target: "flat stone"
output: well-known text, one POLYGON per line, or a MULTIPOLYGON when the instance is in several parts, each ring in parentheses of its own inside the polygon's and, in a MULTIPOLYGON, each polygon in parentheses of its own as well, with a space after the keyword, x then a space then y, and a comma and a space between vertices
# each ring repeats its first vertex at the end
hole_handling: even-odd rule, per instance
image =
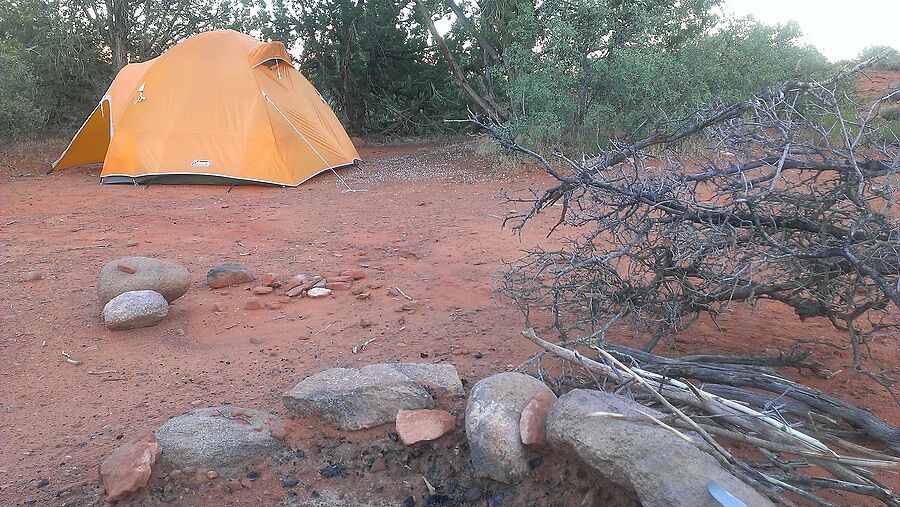
POLYGON ((446 364, 407 363, 372 364, 361 368, 331 368, 308 377, 283 395, 283 402, 289 410, 306 415, 320 415, 340 429, 355 430, 372 427, 395 421, 398 411, 404 409, 410 410, 432 408, 437 403, 431 393, 444 393, 454 396, 461 396, 465 393, 454 366, 446 364))
POLYGON ((154 432, 162 447, 162 465, 173 468, 195 467, 201 469, 234 470, 242 464, 267 458, 282 449, 282 444, 270 433, 269 424, 275 417, 257 410, 224 405, 216 407, 200 408, 170 419, 154 432))
POLYGON ((366 274, 364 270, 357 268, 350 268, 352 269, 347 269, 340 272, 340 276, 346 277, 352 280, 359 280, 365 278, 366 274))
POLYGON ((250 297, 245 301, 244 308, 250 310, 255 310, 262 309, 264 306, 261 300, 257 297, 250 297))
POLYGON ((488 478, 508 484, 518 483, 529 470, 528 461, 528 452, 521 441, 520 422, 523 409, 540 393, 552 392, 544 383, 530 376, 513 372, 507 372, 494 375, 481 380, 474 385, 471 391, 467 408, 465 422, 466 434, 470 445, 472 464, 476 476, 488 478))
POLYGON ((443 410, 434 410, 425 409, 421 410, 398 410, 395 422, 397 432, 403 444, 410 445, 418 442, 435 440, 452 431, 455 427, 456 420, 452 414, 443 410))
POLYGON ((557 400, 557 396, 551 391, 542 391, 535 395, 522 411, 519 428, 522 443, 528 445, 544 445, 546 442, 546 424, 550 408, 557 400))
POLYGON ((273 288, 268 286, 258 286, 254 288, 253 288, 252 292, 257 295, 265 295, 270 293, 273 292, 273 288))
POLYGON ((297 274, 288 279, 283 285, 283 289, 289 290, 307 283, 311 280, 309 276, 301 273, 302 274, 297 274))
POLYGON ((599 413, 610 413, 639 416, 643 413, 664 419, 664 414, 617 395, 593 390, 576 389, 564 395, 552 406, 547 423, 547 438, 549 446, 578 458, 608 480, 634 490, 643 506, 702 507, 722 507, 708 492, 708 482, 713 480, 749 506, 773 506, 767 498, 722 468, 714 458, 655 423, 630 421, 595 415, 599 413))
POLYGON ((113 298, 125 292, 147 290, 152 290, 162 294, 169 303, 187 293, 190 280, 190 273, 186 269, 172 262, 146 257, 127 257, 111 261, 104 265, 100 272, 97 285, 97 292, 100 305, 104 306, 113 298), (127 266, 133 269, 133 273, 120 270, 119 265, 127 266))
POLYGON ((326 285, 327 288, 333 290, 350 290, 353 285, 349 282, 345 282, 337 281, 333 282, 329 280, 326 285))
POLYGON ((220 288, 233 285, 252 282, 255 278, 250 270, 242 265, 235 263, 226 263, 213 267, 207 274, 207 283, 210 288, 220 288))
POLYGON ((290 297, 295 297, 301 295, 304 290, 306 290, 301 284, 290 289, 286 292, 286 295, 290 297))
POLYGON ((102 314, 105 325, 111 330, 125 330, 151 326, 155 325, 168 315, 168 303, 162 295, 152 290, 139 290, 122 293, 111 300, 104 306, 102 314))
POLYGON ((109 501, 117 500, 143 487, 148 483, 151 473, 151 468, 155 463, 162 449, 153 432, 147 431, 130 439, 104 460, 100 467, 101 480, 109 501))
POLYGON ((332 290, 327 288, 319 287, 315 287, 307 290, 307 296, 311 298, 321 298, 326 297, 332 294, 332 290))

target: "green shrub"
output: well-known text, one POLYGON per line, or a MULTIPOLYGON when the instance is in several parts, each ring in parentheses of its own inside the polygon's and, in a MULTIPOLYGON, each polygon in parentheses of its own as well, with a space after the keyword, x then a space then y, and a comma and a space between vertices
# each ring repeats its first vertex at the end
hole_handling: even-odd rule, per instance
POLYGON ((24 49, 13 43, 6 41, 0 43, 0 143, 21 137, 29 133, 40 130, 45 126, 47 118, 46 104, 41 101, 39 93, 39 83, 24 56, 24 49))

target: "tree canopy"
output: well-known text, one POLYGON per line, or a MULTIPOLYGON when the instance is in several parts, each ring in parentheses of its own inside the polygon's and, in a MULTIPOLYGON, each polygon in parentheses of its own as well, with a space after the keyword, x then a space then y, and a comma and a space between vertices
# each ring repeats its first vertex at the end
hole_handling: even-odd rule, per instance
POLYGON ((768 26, 751 19, 725 19, 716 14, 717 0, 542 0, 472 0, 466 1, 404 0, 188 0, 127 2, 123 0, 9 0, 0 4, 0 63, 7 77, 0 82, 0 97, 9 97, 0 111, 0 136, 6 138, 41 131, 72 131, 91 110, 116 73, 126 63, 151 59, 186 37, 209 29, 234 28, 264 39, 282 40, 297 57, 296 64, 327 99, 352 134, 421 135, 465 127, 444 120, 467 117, 466 110, 512 125, 530 142, 595 147, 612 134, 639 133, 714 100, 733 100, 798 75, 805 77, 826 70, 830 65, 815 49, 801 45, 797 26, 768 26))

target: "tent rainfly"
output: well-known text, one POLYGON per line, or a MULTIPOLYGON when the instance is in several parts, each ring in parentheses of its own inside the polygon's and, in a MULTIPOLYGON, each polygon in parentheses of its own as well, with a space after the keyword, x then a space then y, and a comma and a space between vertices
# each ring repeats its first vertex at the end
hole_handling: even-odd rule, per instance
POLYGON ((306 78, 291 65, 291 57, 281 42, 263 43, 236 31, 211 31, 190 37, 151 61, 126 65, 118 74, 109 89, 53 167, 61 169, 102 162, 101 183, 188 183, 233 184, 249 183, 295 186, 324 171, 359 161, 359 154, 332 110, 306 78))

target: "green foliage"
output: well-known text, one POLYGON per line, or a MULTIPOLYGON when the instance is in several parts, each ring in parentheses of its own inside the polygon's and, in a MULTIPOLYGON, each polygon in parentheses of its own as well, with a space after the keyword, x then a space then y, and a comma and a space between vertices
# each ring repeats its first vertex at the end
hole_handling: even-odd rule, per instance
POLYGON ((3 41, 0 44, 0 142, 20 137, 43 126, 46 121, 46 110, 40 102, 37 92, 37 86, 38 82, 27 62, 22 48, 13 42, 3 41))
POLYGON ((44 121, 28 123, 33 132, 45 130, 70 130, 79 127, 89 111, 93 109, 112 77, 112 70, 103 56, 100 44, 70 12, 60 8, 60 3, 48 0, 13 0, 0 3, 0 47, 8 59, 16 59, 31 77, 10 79, 13 92, 17 97, 30 97, 39 108, 32 117, 41 117, 44 121))
MULTIPOLYGON (((708 18, 692 15, 697 10, 703 11, 705 4, 683 12, 684 2, 668 10, 658 7, 641 12, 629 9, 630 35, 613 46, 620 17, 603 2, 581 1, 581 9, 570 10, 568 2, 552 15, 547 15, 537 29, 538 51, 524 51, 518 64, 532 64, 510 81, 508 94, 523 102, 513 112, 521 133, 532 144, 557 143, 581 148, 596 146, 611 135, 644 134, 666 121, 684 116, 713 101, 735 102, 792 77, 815 77, 823 74, 831 65, 813 48, 798 44, 800 33, 795 25, 767 26, 748 18, 730 22, 710 32, 708 18)), ((543 8, 550 9, 555 0, 549 0, 543 8)))

